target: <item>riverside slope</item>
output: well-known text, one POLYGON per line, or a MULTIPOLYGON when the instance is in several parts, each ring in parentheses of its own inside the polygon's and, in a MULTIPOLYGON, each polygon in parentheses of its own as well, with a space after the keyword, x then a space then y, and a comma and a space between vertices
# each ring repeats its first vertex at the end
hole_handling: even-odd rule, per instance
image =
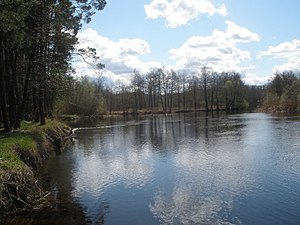
POLYGON ((40 126, 34 123, 28 123, 24 122, 22 130, 18 130, 8 134, 0 134, 0 215, 17 214, 37 210, 48 204, 47 197, 51 194, 44 190, 40 186, 36 176, 37 169, 40 168, 53 152, 59 153, 69 139, 72 129, 63 123, 53 120, 49 120, 45 126, 40 126))

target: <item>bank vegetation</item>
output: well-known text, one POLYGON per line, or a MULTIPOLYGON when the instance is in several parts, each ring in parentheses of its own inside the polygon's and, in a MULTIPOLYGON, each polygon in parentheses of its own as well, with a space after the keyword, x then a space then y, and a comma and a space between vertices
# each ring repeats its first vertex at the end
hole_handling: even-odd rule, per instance
POLYGON ((95 12, 105 8, 106 0, 1 0, 0 5, 0 130, 0 214, 7 213, 17 213, 23 211, 29 211, 40 207, 46 194, 39 186, 35 176, 36 170, 53 151, 58 149, 69 130, 63 124, 46 119, 53 118, 54 106, 58 99, 62 99, 72 85, 73 79, 71 75, 72 70, 70 61, 74 57, 92 57, 94 61, 94 67, 103 68, 102 64, 97 62, 95 50, 91 48, 83 49, 74 49, 77 42, 77 34, 81 27, 83 22, 88 23, 95 12))
POLYGON ((137 71, 133 72, 128 83, 117 82, 113 85, 107 85, 105 77, 101 76, 96 78, 82 77, 75 80, 72 84, 71 91, 54 106, 56 114, 75 114, 83 116, 94 116, 106 114, 120 114, 124 115, 128 114, 149 113, 169 113, 199 111, 225 111, 229 112, 238 111, 253 111, 276 112, 295 113, 300 111, 299 77, 299 73, 291 71, 285 71, 274 74, 272 79, 266 84, 262 86, 248 85, 244 84, 241 74, 233 71, 220 73, 214 72, 212 68, 203 67, 200 73, 177 72, 163 68, 153 70, 146 74, 142 74, 137 71))
POLYGON ((30 122, 22 122, 22 129, 9 133, 1 133, 0 136, 0 215, 7 214, 12 214, 39 209, 47 204, 47 199, 48 193, 41 188, 36 177, 36 171, 49 157, 52 154, 60 152, 64 144, 69 140, 69 136, 71 131, 69 127, 59 121, 47 120, 47 125, 40 126, 38 123, 30 122))
POLYGON ((280 73, 276 73, 271 81, 267 86, 267 91, 262 105, 260 106, 263 111, 271 112, 298 113, 300 112, 300 78, 299 74, 291 71, 285 71, 280 73))

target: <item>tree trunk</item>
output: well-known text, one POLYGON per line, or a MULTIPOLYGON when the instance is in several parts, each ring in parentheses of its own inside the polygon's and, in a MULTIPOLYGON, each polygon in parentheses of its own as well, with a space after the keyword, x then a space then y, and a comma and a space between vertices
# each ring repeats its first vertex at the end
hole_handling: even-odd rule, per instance
POLYGON ((219 102, 218 91, 216 91, 216 110, 219 111, 220 111, 219 102))
POLYGON ((17 108, 17 94, 18 86, 17 88, 18 83, 16 71, 16 63, 15 54, 11 52, 10 55, 10 59, 7 64, 7 68, 9 69, 10 79, 11 77, 10 81, 9 100, 9 114, 11 127, 13 127, 14 126, 16 122, 17 108))
POLYGON ((211 109, 213 112, 214 98, 214 92, 212 89, 211 94, 211 109))
POLYGON ((198 110, 197 109, 197 96, 196 89, 196 85, 194 85, 193 90, 194 104, 194 111, 198 110))
MULTIPOLYGON (((28 95, 29 83, 29 79, 32 67, 31 61, 29 61, 29 62, 26 73, 24 85, 23 91, 23 95, 22 100, 20 106, 18 110, 16 119, 15 128, 20 128, 20 121, 26 105, 28 101, 28 95)), ((32 60, 33 56, 33 54, 31 58, 32 60)))
MULTIPOLYGON (((3 123, 4 127, 4 131, 7 132, 11 131, 11 127, 9 121, 9 117, 7 111, 8 111, 7 106, 7 98, 6 93, 7 93, 5 81, 6 70, 5 67, 5 61, 6 61, 4 45, 3 41, 1 41, 0 52, 0 96, 1 108, 3 123)), ((1 40, 3 38, 1 34, 1 40)))
POLYGON ((205 78, 204 81, 204 91, 205 105, 205 110, 208 111, 209 111, 208 101, 207 88, 207 78, 205 78))
POLYGON ((173 104, 173 87, 171 88, 170 99, 169 112, 171 113, 172 112, 173 104))
POLYGON ((38 102, 37 90, 37 86, 36 88, 37 83, 35 82, 33 82, 32 89, 32 95, 33 111, 34 121, 37 122, 39 122, 39 116, 38 103, 39 101, 38 102))
POLYGON ((225 105, 226 111, 229 111, 228 100, 227 88, 225 91, 225 105))
POLYGON ((41 125, 45 125, 46 123, 45 114, 44 99, 45 93, 44 95, 44 90, 43 86, 39 88, 39 102, 38 106, 39 110, 39 115, 40 123, 41 125))
POLYGON ((178 82, 177 93, 177 107, 180 112, 181 107, 180 102, 180 89, 179 84, 178 82))

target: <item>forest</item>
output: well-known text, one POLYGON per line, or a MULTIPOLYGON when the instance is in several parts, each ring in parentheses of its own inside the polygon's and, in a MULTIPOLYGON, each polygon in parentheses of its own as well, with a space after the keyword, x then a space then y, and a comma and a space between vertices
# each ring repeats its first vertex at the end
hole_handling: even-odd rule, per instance
POLYGON ((30 0, 25 2, 12 0, 1 0, 0 5, 0 66, 0 127, 6 132, 20 128, 22 120, 26 120, 38 122, 42 125, 46 123, 46 118, 72 114, 83 116, 97 116, 106 114, 153 113, 163 113, 197 111, 223 111, 245 110, 249 111, 258 110, 276 112, 300 112, 300 81, 299 72, 291 71, 276 72, 270 82, 264 86, 250 86, 243 83, 241 74, 234 71, 215 72, 213 68, 203 67, 197 72, 180 72, 158 67, 143 75, 138 71, 133 71, 129 82, 125 84, 120 82, 111 85, 107 85, 102 74, 96 78, 84 77, 74 79, 71 58, 76 57, 93 57, 95 62, 94 68, 101 71, 105 66, 99 62, 95 49, 76 49, 77 38, 76 36, 83 23, 89 23, 93 14, 98 10, 103 10, 106 4, 106 0, 61 0, 30 0))
POLYGON ((91 21, 91 16, 98 10, 103 10, 107 2, 103 0, 30 0, 26 1, 18 0, 1 0, 0 5, 0 100, 1 109, 0 121, 5 131, 9 131, 15 128, 19 128, 21 119, 39 121, 42 125, 46 122, 45 118, 52 115, 53 106, 56 99, 66 91, 72 79, 70 73, 70 60, 73 54, 90 55, 94 53, 92 49, 75 50, 75 45, 77 41, 76 36, 81 27, 83 22, 87 23, 91 21))
POLYGON ((211 68, 203 67, 200 74, 188 74, 169 71, 163 68, 159 69, 155 69, 146 74, 141 74, 137 71, 133 72, 129 84, 118 82, 114 86, 106 85, 104 78, 100 76, 96 78, 83 77, 72 81, 72 91, 68 91, 68 96, 57 103, 54 110, 58 114, 74 114, 86 116, 90 116, 102 114, 116 114, 159 113, 166 113, 200 111, 225 111, 229 112, 238 111, 250 111, 283 112, 290 113, 299 112, 300 106, 300 85, 299 73, 291 71, 286 71, 275 74, 273 79, 267 84, 263 86, 253 86, 245 85, 239 73, 235 72, 229 72, 215 73, 211 68))

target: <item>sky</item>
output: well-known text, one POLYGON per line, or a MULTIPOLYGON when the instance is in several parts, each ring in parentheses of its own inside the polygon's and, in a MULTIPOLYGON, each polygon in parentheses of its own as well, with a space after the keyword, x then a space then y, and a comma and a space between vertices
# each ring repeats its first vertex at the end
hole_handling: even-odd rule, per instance
MULTIPOLYGON (((91 47, 96 49, 101 62, 105 64, 105 69, 101 71, 102 75, 113 81, 128 82, 134 70, 144 74, 155 68, 164 68, 182 73, 200 73, 202 66, 211 67, 215 72, 230 71, 235 71, 240 73, 244 82, 250 85, 261 85, 267 83, 275 72, 286 70, 300 70, 300 13, 300 0, 294 0, 147 0, 130 0, 126 1, 114 0, 108 0, 104 10, 96 13, 89 24, 84 24, 78 35, 79 42, 77 48, 91 47)), ((82 60, 74 63, 77 76, 87 75, 92 76, 99 76, 100 72, 94 70, 82 60)))

